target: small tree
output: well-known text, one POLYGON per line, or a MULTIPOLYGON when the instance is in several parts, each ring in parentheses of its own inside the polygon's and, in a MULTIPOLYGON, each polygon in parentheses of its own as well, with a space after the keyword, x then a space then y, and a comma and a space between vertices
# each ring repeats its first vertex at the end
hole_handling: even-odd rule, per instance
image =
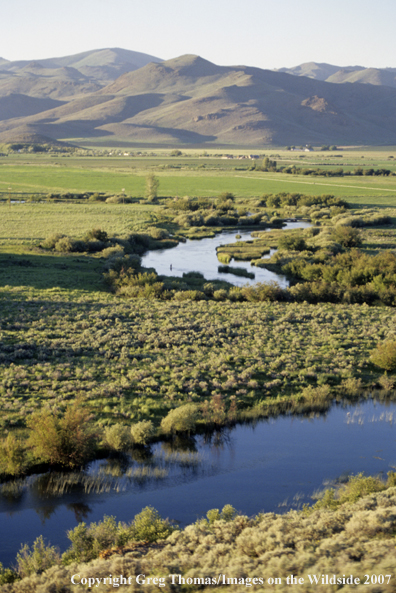
POLYGON ((28 444, 32 446, 34 455, 42 461, 71 468, 80 466, 91 457, 95 444, 95 437, 89 430, 87 424, 89 417, 88 413, 76 402, 72 407, 68 408, 62 418, 49 410, 44 410, 33 414, 27 422, 27 426, 30 430, 28 444))
POLYGON ((151 201, 155 201, 157 197, 159 184, 159 180, 154 174, 150 173, 146 178, 146 191, 145 196, 147 200, 151 201))

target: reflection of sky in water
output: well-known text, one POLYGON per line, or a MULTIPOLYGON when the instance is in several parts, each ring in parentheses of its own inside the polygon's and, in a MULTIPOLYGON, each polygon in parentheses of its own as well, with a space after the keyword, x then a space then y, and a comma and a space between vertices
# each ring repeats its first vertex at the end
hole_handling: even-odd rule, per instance
POLYGON ((22 491, 15 497, 0 496, 0 528, 1 532, 0 561, 7 564, 14 560, 22 542, 32 542, 40 534, 63 549, 69 545, 65 533, 80 521, 99 521, 106 515, 115 515, 118 520, 129 521, 145 506, 152 505, 165 517, 169 517, 185 524, 205 515, 210 508, 221 508, 229 502, 238 510, 249 515, 264 511, 282 511, 311 501, 310 495, 328 481, 335 480, 340 476, 363 471, 367 474, 385 473, 396 468, 396 403, 385 405, 369 401, 353 407, 334 406, 327 415, 309 418, 285 417, 233 427, 212 435, 178 440, 180 454, 168 443, 154 445, 149 455, 136 450, 130 462, 113 459, 93 462, 85 476, 109 479, 110 487, 87 489, 76 485, 63 495, 58 496, 44 495, 51 477, 47 475, 41 477, 33 476, 26 478, 31 487, 22 491), (162 477, 152 476, 133 478, 133 471, 167 470, 162 477))
MULTIPOLYGON (((216 250, 218 246, 240 241, 255 240, 251 235, 252 231, 226 231, 212 238, 197 240, 189 240, 185 243, 180 243, 175 247, 170 249, 149 251, 141 260, 144 267, 154 268, 159 275, 182 277, 183 273, 194 271, 202 273, 208 281, 216 279, 224 280, 238 286, 260 282, 267 282, 276 281, 283 287, 288 286, 288 282, 283 275, 279 275, 262 268, 251 266, 250 262, 232 260, 229 265, 243 268, 255 274, 254 280, 229 274, 219 273, 218 266, 222 264, 217 259, 216 250), (238 241, 235 237, 238 233, 242 237, 238 241), (172 270, 169 269, 172 264, 172 270)), ((310 227, 311 223, 297 222, 289 222, 283 229, 304 228, 310 227)), ((266 229, 270 231, 274 229, 266 229)))

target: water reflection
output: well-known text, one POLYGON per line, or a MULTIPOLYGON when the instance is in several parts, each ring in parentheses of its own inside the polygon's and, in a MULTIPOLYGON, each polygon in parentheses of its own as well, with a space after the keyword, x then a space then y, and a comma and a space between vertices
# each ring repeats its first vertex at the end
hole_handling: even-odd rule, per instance
POLYGON ((99 521, 106 515, 114 515, 119 521, 130 521, 144 506, 152 505, 162 516, 174 519, 183 525, 194 521, 212 508, 221 508, 228 503, 249 516, 262 511, 274 511, 298 508, 311 500, 312 493, 344 475, 362 472, 369 474, 386 473, 396 467, 395 403, 366 400, 352 405, 336 404, 324 415, 316 413, 306 416, 282 416, 266 420, 257 420, 189 437, 180 437, 143 449, 135 449, 127 455, 94 461, 84 472, 57 473, 53 472, 0 485, 0 530, 8 534, 7 541, 1 542, 0 561, 4 563, 12 562, 22 542, 32 543, 39 534, 64 550, 68 544, 65 533, 80 521, 99 521))

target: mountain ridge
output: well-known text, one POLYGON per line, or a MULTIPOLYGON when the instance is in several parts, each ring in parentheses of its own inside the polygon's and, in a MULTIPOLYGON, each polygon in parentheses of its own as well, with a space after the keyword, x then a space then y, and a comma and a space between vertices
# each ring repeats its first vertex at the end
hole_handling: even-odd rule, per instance
MULTIPOLYGON (((197 55, 187 54, 166 61, 148 62, 140 68, 124 72, 106 83, 81 72, 81 62, 88 68, 102 68, 123 56, 122 51, 97 50, 72 57, 66 57, 61 66, 59 58, 52 66, 34 61, 24 63, 25 72, 24 87, 37 99, 48 99, 55 102, 46 104, 37 102, 23 105, 23 93, 19 92, 20 115, 14 116, 9 104, 6 111, 4 98, 21 78, 21 68, 9 67, 6 74, 0 73, 0 140, 20 134, 67 140, 75 138, 116 138, 128 141, 174 144, 235 144, 249 146, 296 144, 396 144, 396 90, 390 86, 357 82, 345 84, 325 81, 318 78, 246 66, 219 66, 197 55), (54 86, 54 72, 58 82, 50 96, 43 96, 46 76, 54 86), (107 61, 101 66, 103 55, 107 61)), ((320 64, 320 75, 337 76, 336 66, 320 64)), ((316 63, 307 63, 312 70, 316 63)), ((123 68, 120 61, 116 67, 123 68)))

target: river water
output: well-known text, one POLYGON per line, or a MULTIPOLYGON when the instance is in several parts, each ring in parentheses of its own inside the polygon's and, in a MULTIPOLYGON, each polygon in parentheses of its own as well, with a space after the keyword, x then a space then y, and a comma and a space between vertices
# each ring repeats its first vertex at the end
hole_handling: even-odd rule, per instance
MULTIPOLYGON (((229 274, 219 273, 217 266, 221 265, 217 258, 216 247, 240 241, 254 240, 250 233, 257 229, 253 228, 248 231, 225 231, 212 238, 207 238, 199 240, 188 240, 184 243, 179 243, 175 248, 150 251, 142 257, 142 266, 150 268, 154 268, 159 275, 183 277, 183 273, 194 271, 202 273, 207 280, 225 280, 237 286, 241 286, 258 282, 268 282, 275 281, 284 288, 288 286, 288 282, 285 276, 277 274, 266 269, 252 266, 249 262, 232 260, 229 265, 243 268, 255 274, 254 280, 229 274), (236 234, 241 235, 240 239, 236 239, 236 234)), ((307 228, 313 225, 307 222, 300 221, 296 222, 287 222, 283 229, 307 228)), ((270 257, 275 250, 271 250, 270 257)), ((265 229, 269 232, 274 229, 265 229)))
POLYGON ((172 445, 165 443, 157 443, 146 456, 140 453, 127 457, 123 461, 112 459, 96 461, 80 474, 31 476, 17 487, 4 486, 0 498, 0 522, 1 538, 0 561, 7 565, 13 562, 22 543, 32 543, 39 534, 63 550, 69 545, 65 533, 83 520, 88 522, 101 520, 104 515, 114 515, 118 520, 129 521, 148 504, 154 506, 161 514, 185 525, 203 516, 212 508, 221 508, 228 502, 244 514, 252 515, 262 511, 282 512, 290 508, 299 508, 303 503, 312 502, 311 495, 333 481, 352 473, 383 474, 396 468, 396 403, 382 404, 369 400, 353 406, 334 405, 327 414, 308 417, 284 417, 235 426, 209 436, 197 436, 172 445))

